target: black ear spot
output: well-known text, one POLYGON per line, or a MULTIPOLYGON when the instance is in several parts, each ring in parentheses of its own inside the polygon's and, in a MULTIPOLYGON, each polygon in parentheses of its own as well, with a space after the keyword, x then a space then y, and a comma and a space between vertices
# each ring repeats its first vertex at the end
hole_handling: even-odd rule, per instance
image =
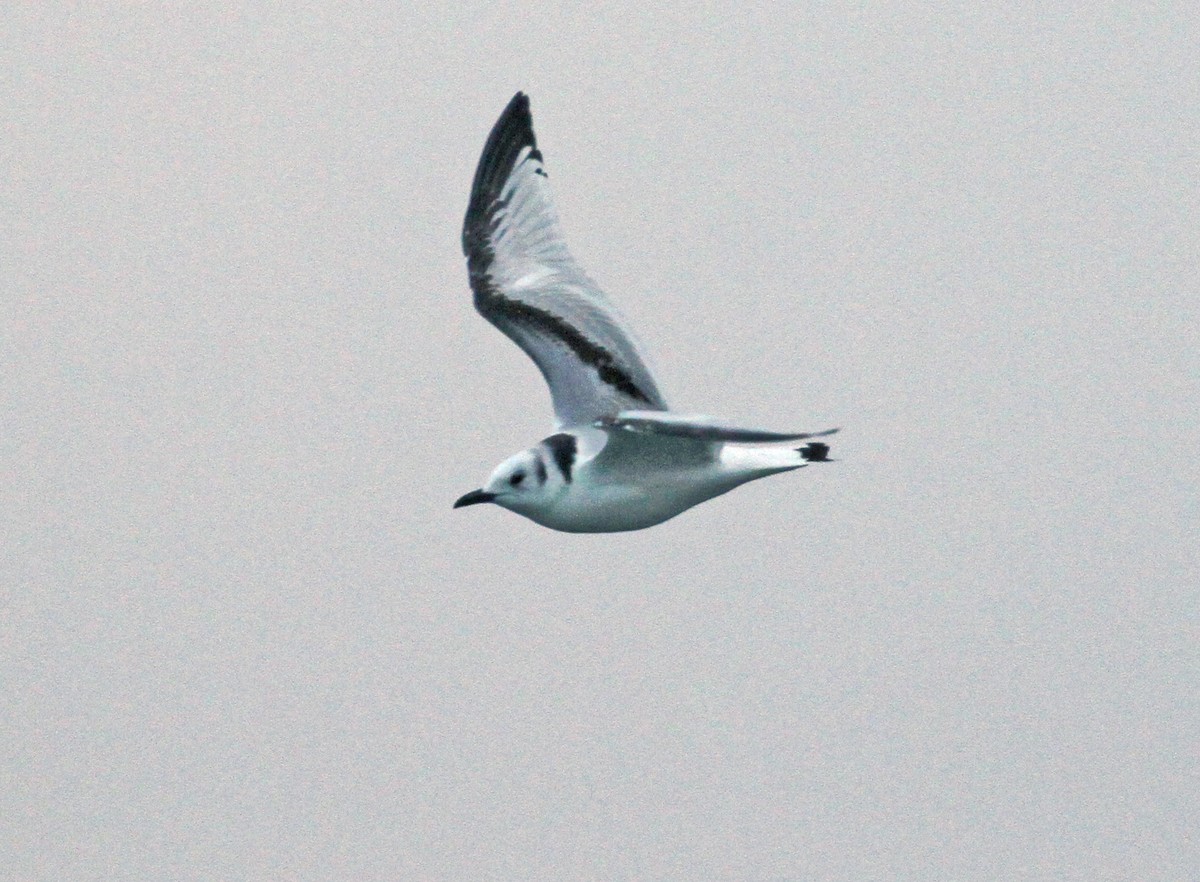
POLYGON ((510 485, 514 487, 519 486, 525 478, 525 474, 524 471, 517 471, 509 479, 510 485))

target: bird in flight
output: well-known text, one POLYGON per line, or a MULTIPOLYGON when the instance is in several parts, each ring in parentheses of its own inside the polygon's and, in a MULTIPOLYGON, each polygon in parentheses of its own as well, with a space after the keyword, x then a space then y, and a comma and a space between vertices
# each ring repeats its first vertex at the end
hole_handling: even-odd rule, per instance
POLYGON ((517 344, 534 361, 548 383, 557 422, 557 432, 499 464, 482 488, 459 497, 454 508, 491 502, 552 529, 569 532, 615 532, 648 528, 751 480, 828 460, 828 445, 813 440, 798 448, 782 444, 830 435, 837 429, 811 433, 783 433, 725 425, 712 419, 671 413, 621 316, 570 255, 551 198, 541 153, 534 136, 528 96, 518 91, 493 127, 477 167, 461 236, 476 310, 517 344))

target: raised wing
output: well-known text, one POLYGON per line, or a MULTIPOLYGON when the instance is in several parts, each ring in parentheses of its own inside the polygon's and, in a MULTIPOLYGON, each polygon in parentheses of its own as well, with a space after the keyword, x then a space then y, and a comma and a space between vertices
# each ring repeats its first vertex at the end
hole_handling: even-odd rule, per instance
POLYGON ((463 247, 477 311, 519 345, 531 357, 547 380, 559 426, 583 425, 628 409, 659 411, 667 406, 622 319, 570 255, 549 193, 541 152, 537 149, 527 95, 517 92, 491 131, 477 168, 463 230, 463 247))
POLYGON ((630 410, 596 420, 595 426, 610 430, 622 430, 633 433, 692 439, 716 443, 730 442, 739 443, 765 443, 801 440, 831 435, 837 432, 836 428, 813 433, 783 433, 723 425, 707 416, 692 416, 649 411, 630 410))

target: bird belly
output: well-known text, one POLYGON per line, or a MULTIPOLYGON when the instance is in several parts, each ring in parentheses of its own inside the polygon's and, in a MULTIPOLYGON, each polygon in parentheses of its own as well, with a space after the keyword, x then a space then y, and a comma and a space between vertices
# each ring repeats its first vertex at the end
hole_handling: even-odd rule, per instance
POLYGON ((727 474, 684 471, 660 476, 654 480, 635 483, 617 483, 586 480, 586 473, 582 474, 558 500, 555 505, 543 511, 526 513, 527 517, 544 526, 564 532, 617 532, 643 529, 663 522, 700 503, 727 492, 746 480, 727 474))

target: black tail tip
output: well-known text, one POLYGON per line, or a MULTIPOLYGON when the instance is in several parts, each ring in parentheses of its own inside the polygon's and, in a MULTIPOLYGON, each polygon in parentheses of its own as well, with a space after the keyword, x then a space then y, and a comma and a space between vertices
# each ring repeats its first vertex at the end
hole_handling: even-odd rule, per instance
POLYGON ((820 442, 811 442, 802 447, 797 449, 803 459, 808 462, 829 462, 828 454, 830 449, 828 445, 820 442))

